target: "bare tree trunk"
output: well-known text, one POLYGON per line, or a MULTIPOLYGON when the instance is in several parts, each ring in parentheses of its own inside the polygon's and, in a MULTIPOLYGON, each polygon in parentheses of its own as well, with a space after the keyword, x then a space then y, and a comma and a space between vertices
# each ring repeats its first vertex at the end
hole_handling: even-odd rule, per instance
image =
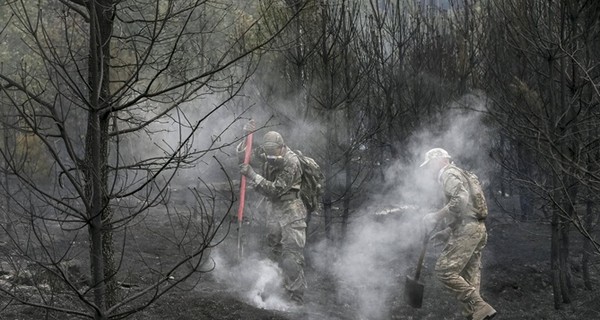
MULTIPOLYGON (((577 200, 577 181, 569 176, 566 172, 562 172, 565 199, 563 207, 567 217, 562 217, 561 222, 562 226, 561 231, 561 286, 563 303, 571 303, 570 293, 573 288, 571 270, 569 261, 570 251, 570 223, 574 218, 576 214, 574 205, 577 200)), ((567 86, 566 71, 567 73, 567 60, 564 55, 559 58, 558 62, 560 70, 559 78, 560 82, 560 100, 559 111, 565 113, 565 117, 562 117, 559 133, 570 138, 563 142, 561 147, 563 154, 567 155, 569 159, 575 163, 578 162, 578 156, 574 150, 578 148, 578 143, 576 138, 577 132, 577 116, 574 112, 574 109, 567 100, 567 94, 572 95, 567 86)), ((566 23, 567 10, 565 4, 561 4, 561 8, 560 13, 561 17, 561 42, 569 46, 570 40, 570 35, 567 30, 566 23)))
MULTIPOLYGON (((591 240, 584 237, 583 240, 582 268, 583 277, 585 288, 588 290, 593 290, 592 281, 590 275, 590 254, 593 249, 591 245, 591 240)), ((586 214, 584 222, 586 230, 592 230, 593 218, 593 207, 594 203, 590 200, 586 200, 586 214)))
POLYGON ((350 213, 350 202, 352 195, 352 186, 353 182, 352 175, 352 164, 353 124, 351 104, 347 97, 352 89, 351 85, 351 81, 349 73, 352 66, 350 66, 348 52, 348 46, 350 42, 349 28, 353 27, 351 21, 347 21, 345 6, 343 4, 341 12, 341 29, 342 37, 344 38, 342 51, 343 67, 343 75, 344 95, 346 95, 346 99, 344 101, 344 108, 346 116, 346 133, 344 139, 347 145, 344 157, 345 185, 344 189, 343 210, 342 216, 341 235, 342 243, 345 238, 347 230, 350 213))
MULTIPOLYGON (((521 213, 521 220, 525 221, 533 216, 533 206, 532 204, 533 200, 531 196, 531 190, 526 186, 519 186, 519 202, 521 213)), ((517 143, 516 147, 518 155, 517 163, 518 167, 517 170, 521 177, 529 177, 531 174, 531 168, 530 164, 526 161, 528 153, 523 144, 517 143)))
POLYGON ((88 116, 88 123, 86 137, 86 151, 84 163, 86 170, 86 188, 88 203, 89 231, 91 240, 90 253, 90 260, 96 307, 95 319, 106 319, 106 308, 115 304, 118 299, 115 275, 114 250, 112 240, 112 230, 107 188, 108 164, 108 131, 110 116, 107 106, 111 103, 110 98, 109 77, 110 55, 110 40, 112 31, 114 8, 111 0, 90 2, 87 6, 90 13, 90 48, 89 69, 90 97, 91 104, 88 116))
MULTIPOLYGON (((325 1, 320 1, 321 17, 320 23, 322 37, 320 43, 322 70, 326 74, 323 86, 323 91, 327 96, 330 92, 330 83, 328 80, 330 76, 330 56, 328 51, 327 36, 327 26, 329 22, 328 7, 325 1)), ((333 164, 335 145, 335 130, 334 126, 335 110, 329 103, 325 102, 323 106, 327 120, 326 123, 331 124, 326 127, 325 137, 327 146, 325 163, 325 171, 326 181, 332 181, 333 164)), ((332 208, 333 192, 331 183, 326 183, 323 197, 324 201, 324 214, 326 238, 332 241, 332 234, 331 229, 333 220, 332 217, 332 208)), ((326 97, 326 101, 330 101, 330 97, 326 97)))
MULTIPOLYGON (((3 174, 4 181, 5 201, 4 206, 4 210, 2 210, 2 214, 0 218, 4 220, 2 222, 5 229, 1 236, 3 241, 7 238, 7 234, 10 234, 12 230, 12 224, 11 220, 9 216, 9 210, 11 203, 11 194, 10 196, 11 191, 9 177, 9 173, 7 169, 3 174)), ((7 126, 4 126, 4 139, 3 137, 4 150, 8 150, 9 144, 9 131, 7 126)), ((8 121, 4 122, 8 124, 8 121)))
MULTIPOLYGON (((348 125, 346 132, 346 140, 348 144, 348 148, 345 153, 344 158, 345 183, 344 192, 341 235, 342 241, 345 239, 347 230, 350 213, 350 202, 352 195, 352 186, 353 182, 352 167, 351 162, 352 154, 350 150, 351 148, 352 140, 351 142, 352 132, 351 125, 348 125)), ((351 118, 349 114, 351 111, 349 107, 347 107, 346 110, 348 123, 351 123, 351 118)))
POLYGON ((559 215, 556 209, 552 209, 551 236, 551 269, 552 275, 551 281, 553 290, 554 304, 554 308, 558 310, 562 308, 561 302, 560 277, 560 260, 559 262, 560 254, 560 230, 559 215))
POLYGON ((342 239, 345 239, 350 213, 350 208, 349 210, 350 205, 352 181, 352 176, 350 162, 347 158, 345 169, 345 190, 343 204, 342 222, 342 226, 341 235, 342 239))
POLYGON ((90 266, 92 274, 92 284, 94 288, 94 301, 96 306, 95 320, 106 319, 106 293, 103 251, 103 229, 102 213, 103 207, 101 194, 103 189, 100 170, 101 156, 101 151, 100 122, 97 112, 90 112, 88 120, 88 127, 86 147, 87 183, 87 195, 90 201, 88 205, 88 214, 90 221, 88 226, 90 237, 90 266))
MULTIPOLYGON (((325 235, 328 240, 332 240, 331 228, 332 224, 332 204, 333 194, 331 183, 326 183, 324 192, 323 197, 324 209, 325 235)), ((332 153, 333 147, 334 131, 331 125, 326 127, 325 137, 326 137, 327 150, 326 148, 325 167, 324 172, 326 177, 326 181, 331 181, 330 177, 332 170, 332 159, 335 157, 332 153)), ((327 123, 331 123, 332 113, 326 110, 326 116, 328 119, 327 123)))
MULTIPOLYGON (((500 166, 499 179, 499 186, 502 198, 507 192, 505 180, 505 168, 502 164, 502 166, 500 166)), ((505 148, 506 145, 505 140, 504 134, 500 134, 500 146, 499 150, 501 154, 501 157, 504 158, 505 148)))
POLYGON ((570 265, 568 260, 569 256, 569 245, 570 241, 569 232, 569 221, 565 216, 561 216, 559 225, 560 231, 560 240, 559 259, 560 267, 559 265, 560 275, 560 285, 562 300, 563 303, 571 303, 570 290, 572 286, 570 276, 570 265))

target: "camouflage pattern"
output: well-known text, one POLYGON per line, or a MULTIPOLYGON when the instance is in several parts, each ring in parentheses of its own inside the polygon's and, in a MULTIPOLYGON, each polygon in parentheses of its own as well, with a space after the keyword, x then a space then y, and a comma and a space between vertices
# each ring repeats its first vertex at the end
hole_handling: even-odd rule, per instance
MULTIPOLYGON (((277 163, 268 163, 260 152, 260 148, 255 150, 252 164, 262 168, 263 179, 255 186, 255 190, 266 197, 269 201, 267 211, 267 243, 270 249, 269 256, 273 261, 278 262, 284 273, 284 286, 293 300, 302 301, 306 282, 304 275, 304 248, 306 241, 306 220, 307 211, 299 195, 302 171, 299 160, 294 152, 285 147, 285 153, 277 163)), ((239 147, 237 152, 243 152, 239 147)))
MULTIPOLYGON (((300 189, 302 172, 301 165, 298 158, 295 153, 286 147, 284 156, 276 163, 272 164, 266 161, 263 161, 262 166, 262 175, 266 180, 255 186, 258 192, 264 195, 271 201, 277 201, 283 196, 292 192, 298 192, 300 189)), ((261 156, 255 157, 253 158, 261 161, 261 156)))
POLYGON ((304 248, 306 241, 306 221, 305 223, 306 210, 301 199, 297 198, 293 200, 283 201, 274 201, 270 203, 272 207, 268 210, 267 223, 267 243, 270 249, 269 256, 271 260, 278 262, 283 271, 284 277, 284 287, 290 294, 292 299, 302 300, 303 294, 306 287, 306 281, 304 275, 304 248))
POLYGON ((440 178, 443 188, 446 204, 442 210, 451 229, 451 234, 448 241, 436 263, 435 270, 436 275, 446 288, 456 296, 463 304, 463 315, 469 317, 473 312, 473 305, 483 301, 480 295, 481 257, 482 251, 487 242, 487 231, 483 220, 477 220, 469 204, 470 198, 466 179, 454 165, 449 165, 441 171, 440 178))

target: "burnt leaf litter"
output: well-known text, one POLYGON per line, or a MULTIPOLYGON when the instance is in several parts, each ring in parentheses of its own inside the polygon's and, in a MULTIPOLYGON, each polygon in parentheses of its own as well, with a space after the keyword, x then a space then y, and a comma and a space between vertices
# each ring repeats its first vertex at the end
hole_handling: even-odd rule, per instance
MULTIPOLYGON (((215 271, 195 274, 184 282, 180 287, 169 292, 147 308, 129 317, 138 320, 174 320, 219 319, 226 320, 249 319, 297 320, 340 319, 348 320, 411 319, 463 319, 453 297, 446 293, 433 275, 433 268, 439 249, 431 245, 426 255, 421 280, 425 286, 423 306, 417 309, 408 306, 403 295, 405 275, 414 274, 414 263, 418 249, 414 246, 408 246, 403 253, 382 261, 385 265, 377 265, 375 272, 385 272, 386 283, 366 281, 360 284, 346 282, 344 278, 324 271, 314 257, 308 256, 305 270, 308 286, 304 306, 286 305, 271 309, 256 302, 265 297, 249 296, 248 290, 223 280, 215 271), (366 301, 364 293, 383 291, 387 294, 373 297, 384 297, 383 300, 366 301)), ((571 237, 573 289, 571 303, 562 305, 562 310, 554 310, 550 269, 549 226, 535 221, 517 221, 504 212, 492 210, 487 225, 490 238, 483 254, 482 295, 500 312, 495 319, 600 319, 600 309, 597 292, 584 289, 581 265, 582 237, 574 231, 571 237)), ((77 319, 14 303, 10 304, 3 298, 4 310, 0 312, 0 319, 20 319, 24 320, 47 318, 77 319)), ((136 231, 136 245, 141 254, 147 257, 160 257, 167 260, 170 253, 165 251, 156 240, 156 230, 149 232, 141 226, 136 231)), ((232 263, 236 248, 235 229, 218 248, 221 258, 213 260, 218 263, 232 263)), ((143 286, 145 274, 130 274, 127 282, 121 282, 122 291, 136 290, 143 286)), ((168 229, 164 214, 155 211, 153 224, 168 229)), ((592 283, 598 284, 597 256, 592 269, 592 283)), ((2 276, 5 282, 10 275, 9 267, 3 264, 2 276)), ((70 265, 74 276, 85 272, 70 265)), ((18 285, 27 286, 27 276, 23 276, 18 285)), ((246 232, 261 232, 250 228, 246 232)), ((383 226, 387 223, 377 216, 383 226)), ((32 290, 29 294, 33 296, 37 293, 32 290)))

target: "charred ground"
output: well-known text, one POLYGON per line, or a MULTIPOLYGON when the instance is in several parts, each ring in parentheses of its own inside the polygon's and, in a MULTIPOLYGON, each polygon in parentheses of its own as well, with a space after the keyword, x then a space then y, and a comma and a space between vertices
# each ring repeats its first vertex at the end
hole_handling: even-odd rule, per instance
MULTIPOLYGON (((514 220, 499 213, 500 217, 489 219, 489 241, 484 256, 484 263, 482 275, 482 290, 485 297, 499 312, 498 319, 595 319, 600 317, 600 307, 597 303, 599 297, 597 292, 584 289, 581 271, 581 261, 572 260, 574 283, 574 301, 563 305, 563 310, 555 310, 553 305, 549 256, 549 226, 536 221, 523 222, 514 220)), ((340 282, 309 265, 306 271, 309 284, 305 308, 282 311, 273 311, 256 308, 240 293, 222 286, 210 274, 206 274, 193 290, 172 292, 151 308, 137 315, 134 319, 289 319, 293 320, 308 319, 376 319, 367 314, 361 313, 353 302, 352 292, 341 287, 340 282)), ((389 266, 389 281, 395 283, 396 291, 382 305, 390 308, 377 314, 380 319, 463 319, 451 296, 444 292, 440 284, 431 274, 439 248, 428 252, 422 279, 425 284, 424 306, 420 309, 413 309, 405 303, 403 292, 405 276, 413 273, 413 268, 404 268, 406 258, 416 262, 416 254, 394 258, 389 266)), ((572 245, 574 257, 580 257, 582 239, 574 232, 572 245)), ((598 281, 596 267, 594 275, 596 285, 598 281)))
MULTIPOLYGON (((346 283, 342 277, 327 269, 317 257, 308 255, 306 274, 309 288, 306 294, 306 305, 300 308, 291 307, 272 310, 258 307, 252 300, 243 284, 224 283, 215 273, 216 269, 194 275, 182 283, 179 289, 172 290, 146 309, 132 316, 131 319, 165 320, 198 319, 294 319, 462 319, 452 297, 443 291, 438 281, 433 277, 432 269, 440 249, 431 247, 427 254, 422 279, 425 284, 424 306, 420 309, 413 309, 405 303, 403 292, 405 276, 413 274, 418 248, 418 243, 411 243, 390 254, 389 258, 374 262, 373 277, 381 278, 383 272, 388 283, 366 281, 359 285, 346 283), (391 293, 385 296, 385 301, 365 301, 357 302, 362 291, 372 291, 387 290, 391 293), (374 309, 365 309, 365 305, 371 305, 374 309)), ((596 319, 600 317, 600 307, 597 303, 599 297, 596 291, 586 290, 583 285, 580 260, 582 244, 582 237, 573 231, 571 246, 573 285, 573 301, 559 310, 554 310, 550 280, 549 226, 539 221, 517 221, 505 212, 494 209, 488 222, 489 241, 484 254, 482 278, 482 294, 499 312, 498 319, 596 319)), ((141 256, 168 259, 173 253, 164 250, 157 238, 156 228, 148 229, 140 223, 137 227, 135 245, 141 256)), ((1 319, 39 319, 43 317, 55 318, 53 314, 30 307, 9 304, 0 314, 1 319)), ((233 226, 224 240, 212 253, 220 255, 214 268, 219 268, 218 263, 235 263, 236 243, 236 231, 233 226)), ((166 232, 171 232, 164 213, 156 211, 147 217, 155 227, 164 227, 166 232)), ((388 220, 402 221, 401 215, 394 217, 363 217, 381 228, 395 225, 388 220)), ((123 290, 135 290, 136 281, 142 284, 146 274, 130 274, 128 280, 130 287, 123 290)), ((332 264, 342 253, 335 250, 328 250, 332 264)), ((599 284, 597 262, 592 269, 594 284, 599 284)), ((312 221, 314 234, 318 234, 319 217, 312 221)), ((248 235, 247 241, 260 244, 260 237, 248 235)), ((318 247, 322 242, 313 242, 309 246, 318 247)), ((247 232, 258 231, 248 225, 247 232)), ((372 245, 365 239, 364 246, 372 245)), ((356 220, 357 224, 366 220, 356 220)))

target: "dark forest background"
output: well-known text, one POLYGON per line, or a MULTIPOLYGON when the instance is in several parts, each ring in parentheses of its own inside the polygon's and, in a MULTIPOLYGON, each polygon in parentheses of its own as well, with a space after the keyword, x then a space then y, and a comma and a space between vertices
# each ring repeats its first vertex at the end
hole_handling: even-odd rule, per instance
POLYGON ((489 201, 509 197, 518 205, 501 213, 515 222, 532 221, 549 231, 551 301, 557 310, 572 302, 574 290, 571 264, 575 259, 587 290, 593 290, 599 247, 597 232, 600 179, 600 2, 587 0, 452 0, 448 1, 382 0, 263 0, 259 1, 165 0, 57 0, 37 1, 1 0, 0 9, 0 169, 3 269, 11 277, 0 285, 4 305, 23 304, 56 312, 97 319, 119 318, 140 311, 202 269, 206 255, 224 239, 223 232, 237 209, 238 177, 234 146, 244 138, 243 123, 254 118, 260 130, 280 130, 289 146, 316 158, 326 176, 323 210, 310 242, 338 248, 348 239, 349 225, 361 213, 406 205, 424 206, 431 196, 416 169, 426 149, 443 146, 463 168, 475 171, 485 183, 489 201), (135 238, 134 227, 142 225, 150 210, 162 210, 173 227, 171 234, 159 234, 165 251, 179 253, 158 267, 148 262, 144 287, 123 298, 122 285, 131 281, 126 261, 137 253, 130 247, 135 238), (68 270, 73 259, 85 260, 84 280, 76 278, 68 270), (52 286, 31 276, 15 277, 33 268, 52 277, 52 286), (573 257, 573 233, 582 237, 578 255, 573 257), (26 291, 13 280, 26 277, 31 284, 26 291))

